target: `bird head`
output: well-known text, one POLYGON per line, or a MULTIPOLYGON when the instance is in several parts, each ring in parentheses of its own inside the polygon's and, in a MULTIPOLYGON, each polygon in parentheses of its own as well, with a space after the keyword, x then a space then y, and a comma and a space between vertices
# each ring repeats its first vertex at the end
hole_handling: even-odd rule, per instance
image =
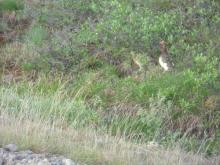
POLYGON ((166 46, 166 42, 163 40, 161 40, 160 43, 160 50, 162 54, 167 52, 166 46))
POLYGON ((164 40, 160 40, 160 48, 165 48, 166 46, 166 42, 164 40))

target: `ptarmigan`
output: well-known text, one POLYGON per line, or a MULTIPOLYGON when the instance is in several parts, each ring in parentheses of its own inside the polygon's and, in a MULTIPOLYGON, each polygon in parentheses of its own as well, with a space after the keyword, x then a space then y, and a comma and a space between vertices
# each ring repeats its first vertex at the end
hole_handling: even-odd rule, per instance
POLYGON ((132 57, 131 62, 131 68, 133 71, 134 72, 138 72, 142 70, 142 68, 141 64, 136 58, 132 57))
POLYGON ((172 70, 172 69, 174 65, 172 61, 170 56, 169 55, 167 50, 165 41, 163 40, 161 40, 160 43, 160 50, 161 54, 159 58, 159 63, 161 66, 165 71, 169 71, 172 70))

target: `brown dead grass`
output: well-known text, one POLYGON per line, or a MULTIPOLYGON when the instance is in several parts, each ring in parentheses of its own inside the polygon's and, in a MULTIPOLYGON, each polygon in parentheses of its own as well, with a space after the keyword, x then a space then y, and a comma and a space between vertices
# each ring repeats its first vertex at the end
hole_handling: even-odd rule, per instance
POLYGON ((17 117, 8 115, 7 113, 2 112, 0 119, 0 145, 11 143, 15 143, 22 149, 31 149, 37 152, 45 152, 61 154, 81 163, 94 164, 109 164, 148 165, 186 165, 190 164, 195 165, 218 165, 220 162, 220 157, 210 158, 206 158, 201 155, 195 155, 190 153, 186 153, 177 148, 172 150, 166 150, 159 146, 153 143, 136 145, 124 140, 123 138, 115 137, 111 137, 105 134, 98 133, 92 130, 78 130, 68 127, 63 127, 65 123, 61 120, 54 123, 45 120, 37 119, 33 121, 21 114, 17 117))

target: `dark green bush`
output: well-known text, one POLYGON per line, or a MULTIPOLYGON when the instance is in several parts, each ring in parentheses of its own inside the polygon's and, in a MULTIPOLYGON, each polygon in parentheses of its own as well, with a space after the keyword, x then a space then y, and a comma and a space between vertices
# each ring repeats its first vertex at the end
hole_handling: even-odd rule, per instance
POLYGON ((0 11, 12 11, 24 9, 24 4, 22 0, 3 0, 1 1, 0 2, 0 11))

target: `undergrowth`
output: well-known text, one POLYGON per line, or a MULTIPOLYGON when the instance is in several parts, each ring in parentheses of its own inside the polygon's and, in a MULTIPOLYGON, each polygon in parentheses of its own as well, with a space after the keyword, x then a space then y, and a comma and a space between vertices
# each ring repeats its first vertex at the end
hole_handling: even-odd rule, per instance
POLYGON ((0 1, 0 8, 3 27, 9 27, 14 24, 18 27, 24 23, 24 19, 29 20, 24 30, 12 28, 6 33, 9 37, 14 30, 13 37, 0 38, 1 47, 0 51, 1 73, 2 78, 0 89, 1 108, 10 114, 17 115, 21 113, 27 114, 30 118, 49 119, 53 122, 62 119, 66 126, 75 129, 82 129, 89 128, 116 137, 121 136, 135 143, 147 143, 152 140, 165 147, 171 148, 177 144, 186 150, 209 155, 218 155, 220 150, 220 94, 219 37, 220 21, 219 17, 220 5, 218 1, 211 1, 207 2, 203 0, 187 1, 162 0, 134 1, 102 0, 81 1, 60 0, 56 1, 37 2, 21 1, 0 1), (158 63, 158 58, 160 54, 159 44, 160 40, 165 40, 168 46, 168 50, 175 64, 173 72, 163 72, 158 63), (138 60, 142 67, 141 71, 133 72, 130 76, 119 70, 133 69, 131 62, 132 58, 138 60))

